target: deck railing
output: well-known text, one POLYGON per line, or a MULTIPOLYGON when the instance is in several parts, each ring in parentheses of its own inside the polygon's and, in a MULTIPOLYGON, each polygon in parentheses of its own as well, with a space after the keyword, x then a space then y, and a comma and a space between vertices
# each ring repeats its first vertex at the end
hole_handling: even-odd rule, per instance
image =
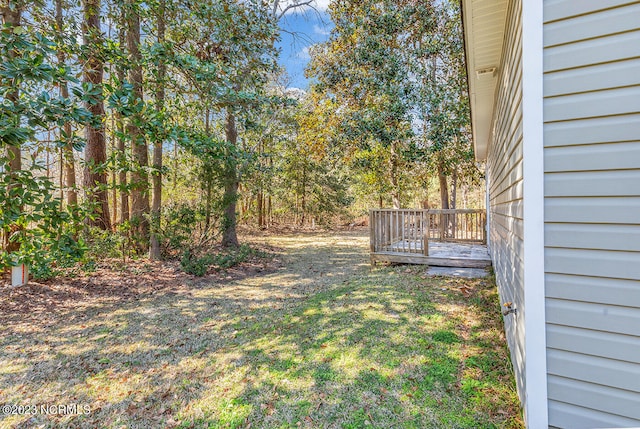
POLYGON ((428 256, 428 240, 439 241, 481 243, 486 243, 486 213, 484 209, 375 209, 370 211, 370 230, 371 252, 391 252, 414 253, 428 256))
POLYGON ((397 251, 405 253, 417 253, 428 256, 428 235, 430 229, 428 225, 429 217, 427 210, 389 209, 378 209, 370 211, 370 217, 369 221, 370 229, 371 252, 390 251, 397 251))
POLYGON ((433 209, 428 211, 430 222, 430 238, 439 241, 486 243, 486 211, 483 209, 433 209))

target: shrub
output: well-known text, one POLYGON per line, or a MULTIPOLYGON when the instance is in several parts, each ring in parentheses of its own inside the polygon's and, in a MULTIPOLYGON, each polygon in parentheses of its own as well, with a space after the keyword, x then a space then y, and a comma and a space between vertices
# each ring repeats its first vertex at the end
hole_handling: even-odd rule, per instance
POLYGON ((213 259, 210 255, 206 255, 202 257, 198 257, 194 255, 190 250, 184 251, 181 261, 181 267, 186 273, 191 274, 197 276, 204 276, 213 261, 213 259))
POLYGON ((124 258, 127 256, 133 256, 133 250, 130 241, 129 233, 131 227, 129 223, 118 225, 115 231, 105 231, 98 228, 91 228, 85 229, 84 234, 88 249, 87 259, 96 261, 108 258, 124 258))
POLYGON ((211 266, 216 270, 223 270, 231 268, 244 262, 252 256, 267 257, 264 252, 253 249, 245 244, 233 249, 226 249, 220 252, 212 254, 206 254, 202 256, 196 256, 193 251, 189 250, 185 251, 181 259, 181 268, 187 273, 203 277, 211 266))
POLYGON ((218 230, 219 216, 215 213, 210 213, 208 226, 207 222, 206 208, 201 204, 191 204, 183 203, 169 205, 163 209, 160 236, 162 251, 164 257, 175 257, 180 254, 186 249, 191 249, 192 253, 196 249, 203 248, 210 244, 218 235, 218 230))
MULTIPOLYGON (((22 263, 29 265, 33 277, 41 279, 53 277, 59 273, 58 267, 68 267, 82 258, 86 249, 82 239, 78 238, 85 212, 81 206, 61 210, 61 199, 54 197, 54 186, 51 180, 46 177, 36 176, 32 172, 23 170, 14 173, 9 181, 9 175, 3 176, 0 180, 3 186, 0 192, 0 231, 3 239, 7 237, 10 245, 0 251, 0 268, 22 263), (17 183, 21 186, 8 186, 17 183)), ((7 159, 0 159, 0 171, 7 166, 2 164, 7 159)))

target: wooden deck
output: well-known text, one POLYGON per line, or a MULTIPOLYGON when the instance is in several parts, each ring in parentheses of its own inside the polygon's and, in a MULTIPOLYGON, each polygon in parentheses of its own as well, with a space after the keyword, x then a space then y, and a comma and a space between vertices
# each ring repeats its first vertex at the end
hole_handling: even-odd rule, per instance
POLYGON ((492 265, 486 246, 485 223, 485 210, 446 210, 382 209, 370 211, 370 230, 371 244, 370 253, 371 263, 382 262, 389 262, 413 264, 421 264, 450 267, 483 268, 492 265))
POLYGON ((410 253, 402 251, 403 245, 408 247, 409 243, 396 243, 387 250, 381 250, 370 254, 372 263, 379 262, 389 262, 413 264, 423 264, 437 266, 472 268, 484 268, 491 265, 491 260, 486 245, 448 242, 429 242, 428 256, 423 254, 415 253, 410 253))

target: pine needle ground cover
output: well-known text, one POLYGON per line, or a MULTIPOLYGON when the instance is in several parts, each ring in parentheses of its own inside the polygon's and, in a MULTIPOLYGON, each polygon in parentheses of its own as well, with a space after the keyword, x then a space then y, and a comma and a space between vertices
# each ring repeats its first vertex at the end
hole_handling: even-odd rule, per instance
POLYGON ((47 291, 47 286, 31 286, 46 305, 25 314, 16 302, 28 292, 0 292, 0 319, 4 331, 0 339, 0 403, 28 406, 79 404, 48 415, 40 408, 30 415, 0 415, 0 427, 277 428, 522 428, 521 418, 502 327, 500 307, 491 279, 450 279, 425 277, 424 267, 396 266, 370 268, 368 264, 368 234, 364 231, 323 234, 250 237, 246 240, 280 249, 273 260, 242 273, 196 278, 156 263, 132 277, 143 287, 98 271, 66 301, 47 291), (115 288, 128 289, 127 295, 104 293, 115 288))

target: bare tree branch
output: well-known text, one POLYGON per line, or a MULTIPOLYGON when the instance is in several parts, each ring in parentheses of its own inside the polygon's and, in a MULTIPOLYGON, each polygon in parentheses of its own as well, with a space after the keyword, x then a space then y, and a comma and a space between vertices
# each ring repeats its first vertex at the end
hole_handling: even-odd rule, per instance
MULTIPOLYGON (((305 1, 301 1, 287 5, 288 6, 284 7, 280 13, 275 16, 278 22, 288 11, 306 6, 308 6, 316 11, 316 8, 312 5, 315 0, 307 0, 305 1)), ((279 0, 275 0, 274 8, 274 12, 278 13, 275 8, 279 4, 279 0)))

